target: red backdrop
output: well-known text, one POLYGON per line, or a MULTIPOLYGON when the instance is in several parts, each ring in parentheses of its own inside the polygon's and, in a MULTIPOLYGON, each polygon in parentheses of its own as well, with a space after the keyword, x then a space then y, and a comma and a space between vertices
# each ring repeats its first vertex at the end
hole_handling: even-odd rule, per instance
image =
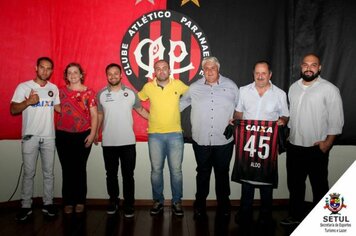
MULTIPOLYGON (((134 0, 34 0, 30 1, 22 0, 14 0, 10 1, 0 1, 0 36, 1 40, 0 49, 0 90, 3 101, 0 105, 0 139, 20 139, 21 125, 21 116, 11 116, 9 110, 10 102, 14 91, 18 83, 35 78, 36 58, 43 56, 50 56, 54 61, 55 67, 51 81, 59 86, 64 86, 63 72, 66 65, 73 61, 79 62, 83 67, 86 73, 86 79, 85 84, 97 91, 106 84, 105 69, 106 65, 112 62, 120 63, 120 46, 123 36, 130 25, 142 14, 152 11, 166 8, 166 0, 154 0, 154 4, 147 0, 138 1, 134 0)), ((135 130, 138 140, 145 140, 147 122, 134 113, 135 123, 135 130)), ((123 82, 130 86, 124 74, 123 82)))
MULTIPOLYGON (((41 56, 51 56, 55 63, 55 70, 52 81, 60 86, 64 84, 62 73, 65 66, 73 60, 82 64, 87 73, 87 85, 97 90, 106 84, 104 69, 107 64, 113 62, 120 63, 120 45, 125 33, 132 24, 145 13, 168 8, 192 19, 196 23, 185 24, 178 30, 174 24, 168 25, 169 21, 164 21, 159 32, 154 26, 142 27, 140 33, 132 41, 132 45, 146 38, 156 39, 157 35, 166 32, 165 45, 171 40, 184 40, 188 52, 193 52, 196 44, 188 30, 197 24, 204 33, 202 37, 208 40, 210 53, 220 59, 222 74, 234 80, 239 87, 252 82, 251 68, 255 62, 262 59, 270 61, 273 73, 272 82, 287 92, 290 85, 300 77, 300 61, 305 53, 314 52, 322 57, 322 76, 336 85, 340 90, 344 105, 345 121, 343 132, 336 143, 356 145, 355 101, 356 97, 356 68, 354 64, 356 56, 356 1, 341 1, 327 0, 319 1, 297 0, 276 0, 272 1, 260 0, 243 1, 219 0, 199 1, 199 7, 195 1, 171 0, 32 0, 15 0, 9 1, 1 0, 0 5, 0 77, 2 101, 0 105, 0 139, 16 139, 20 137, 21 116, 11 117, 9 110, 9 103, 16 85, 20 82, 34 78, 35 74, 34 68, 36 59, 41 56)), ((139 141, 145 140, 147 123, 134 112, 134 129, 139 141)), ((185 133, 189 138, 189 114, 182 113, 182 123, 185 133)), ((145 71, 133 65, 140 78, 133 83, 145 83, 145 71)), ((189 84, 193 71, 174 76, 189 84)), ((200 61, 199 57, 192 53, 180 64, 185 67, 188 62, 200 61)), ((141 88, 129 83, 133 79, 124 77, 124 83, 130 87, 141 88)), ((147 57, 142 60, 147 62, 147 57)))

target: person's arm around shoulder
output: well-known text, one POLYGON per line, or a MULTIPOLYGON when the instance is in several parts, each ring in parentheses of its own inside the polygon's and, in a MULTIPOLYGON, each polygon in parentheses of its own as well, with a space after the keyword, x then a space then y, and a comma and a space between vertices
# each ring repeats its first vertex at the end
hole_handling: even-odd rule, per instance
POLYGON ((189 86, 184 83, 185 82, 180 81, 181 83, 182 91, 182 95, 186 93, 189 89, 189 86))
POLYGON ((149 114, 148 110, 145 109, 142 105, 140 99, 138 95, 138 93, 134 93, 135 99, 133 106, 133 109, 141 116, 145 119, 148 120, 149 118, 149 114))
POLYGON ((181 96, 180 101, 180 112, 182 112, 186 108, 191 105, 191 97, 190 90, 191 92, 191 87, 181 96))
POLYGON ((141 107, 134 108, 137 113, 141 116, 147 120, 148 120, 149 116, 149 113, 144 107, 140 106, 141 107))
POLYGON ((141 92, 140 90, 137 94, 138 98, 142 101, 145 101, 149 99, 149 97, 146 91, 147 89, 148 83, 146 83, 141 90, 141 92))

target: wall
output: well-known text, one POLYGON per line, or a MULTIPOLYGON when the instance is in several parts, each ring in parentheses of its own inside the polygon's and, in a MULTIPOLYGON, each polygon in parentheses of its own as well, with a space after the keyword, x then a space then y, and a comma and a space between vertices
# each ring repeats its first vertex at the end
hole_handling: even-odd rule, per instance
MULTIPOLYGON (((19 174, 22 161, 21 158, 21 142, 18 140, 2 140, 0 143, 0 202, 6 202, 14 192, 19 174)), ((101 146, 93 146, 87 167, 88 179, 88 191, 87 198, 100 199, 106 199, 108 196, 106 190, 105 173, 101 149, 101 146)), ((136 188, 136 199, 151 199, 150 166, 147 143, 137 143, 137 159, 135 172, 136 188)), ((356 146, 335 146, 330 153, 329 172, 329 177, 330 187, 335 183, 356 158, 356 146)), ((183 199, 194 199, 195 189, 195 171, 196 165, 192 148, 190 144, 185 144, 183 167, 183 189, 184 187, 183 199)), ((285 153, 279 157, 279 186, 274 192, 274 199, 288 199, 289 195, 286 182, 285 153)), ((61 176, 61 166, 56 155, 55 172, 55 197, 61 197, 61 187, 62 183, 61 176)), ((37 168, 37 174, 35 178, 35 184, 34 197, 42 196, 42 176, 40 159, 38 159, 37 168)), ((165 181, 165 193, 166 199, 171 199, 168 168, 166 163, 164 175, 165 181)), ((240 184, 231 182, 231 199, 240 199, 240 184)), ((215 199, 215 184, 213 175, 212 174, 209 199, 215 199)), ((12 200, 16 200, 20 199, 20 191, 21 181, 20 185, 12 200)), ((311 200, 311 195, 310 186, 308 183, 307 188, 306 200, 311 200)), ((259 194, 257 190, 255 198, 259 199, 259 194)), ((231 164, 231 169, 233 165, 233 158, 231 164)))

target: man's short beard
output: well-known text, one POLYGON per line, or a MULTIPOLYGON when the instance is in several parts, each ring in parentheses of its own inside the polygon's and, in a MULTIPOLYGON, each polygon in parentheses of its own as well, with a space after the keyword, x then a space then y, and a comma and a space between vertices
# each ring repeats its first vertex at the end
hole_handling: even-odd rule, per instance
POLYGON ((301 78, 305 81, 310 82, 312 81, 320 75, 320 71, 316 72, 318 73, 313 73, 313 74, 309 76, 305 74, 305 72, 309 72, 310 71, 306 71, 303 73, 302 71, 301 74, 301 78))
POLYGON ((169 76, 164 78, 160 77, 156 77, 158 81, 162 81, 160 82, 167 81, 169 78, 169 76))
POLYGON ((118 82, 114 83, 109 82, 110 85, 113 86, 118 86, 120 84, 121 80, 121 78, 118 82))

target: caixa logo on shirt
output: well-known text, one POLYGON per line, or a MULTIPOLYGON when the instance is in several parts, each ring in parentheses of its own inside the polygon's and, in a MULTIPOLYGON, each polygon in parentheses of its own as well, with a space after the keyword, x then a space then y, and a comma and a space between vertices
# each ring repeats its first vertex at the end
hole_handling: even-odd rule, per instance
POLYGON ((40 101, 36 104, 30 106, 34 107, 52 107, 54 106, 54 102, 52 101, 42 100, 44 101, 40 101))
POLYGON ((169 62, 171 73, 173 77, 181 80, 187 84, 189 84, 199 78, 203 73, 201 67, 202 58, 211 55, 208 41, 202 30, 195 22, 185 15, 173 11, 163 10, 150 12, 144 15, 135 21, 128 29, 122 41, 120 52, 121 63, 125 74, 132 85, 139 91, 147 81, 148 78, 152 78, 154 71, 153 66, 155 61, 163 59, 169 62))

